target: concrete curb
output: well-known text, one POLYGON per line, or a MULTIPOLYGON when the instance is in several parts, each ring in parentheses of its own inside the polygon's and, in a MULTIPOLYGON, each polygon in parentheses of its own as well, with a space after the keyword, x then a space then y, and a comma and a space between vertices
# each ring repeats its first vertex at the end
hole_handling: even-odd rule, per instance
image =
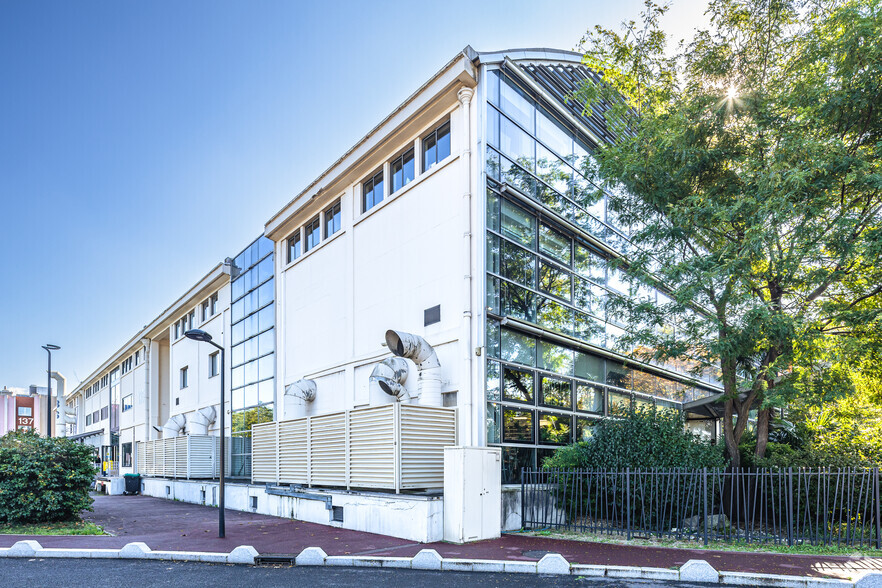
MULTIPOLYGON (((788 588, 882 588, 882 572, 865 572, 853 581, 847 580, 753 573, 719 572, 704 560, 690 560, 677 570, 645 567, 570 564, 562 555, 554 553, 544 555, 539 561, 444 558, 433 549, 423 549, 412 557, 356 556, 328 556, 320 547, 308 547, 292 560, 296 566, 331 566, 370 567, 448 571, 524 573, 551 575, 569 575, 626 579, 644 579, 678 581, 692 581, 743 586, 770 586, 788 588)), ((170 551, 154 551, 142 542, 130 543, 119 549, 95 549, 43 548, 35 539, 16 542, 11 548, 0 548, 0 557, 53 558, 98 558, 145 559, 254 565, 258 552, 251 546, 238 546, 229 553, 170 551)))

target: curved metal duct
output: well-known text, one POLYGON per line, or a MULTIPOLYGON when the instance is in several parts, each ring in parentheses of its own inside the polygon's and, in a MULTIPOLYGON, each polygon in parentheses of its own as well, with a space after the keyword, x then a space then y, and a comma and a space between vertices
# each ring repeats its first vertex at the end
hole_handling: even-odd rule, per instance
POLYGON ((417 366, 419 374, 419 381, 418 385, 420 404, 431 406, 442 406, 441 389, 440 363, 433 347, 422 337, 414 334, 392 330, 388 330, 385 335, 386 343, 394 355, 412 360, 417 366))
POLYGON ((214 423, 217 417, 217 413, 213 405, 199 410, 190 418, 190 426, 188 434, 193 435, 207 435, 209 426, 214 423))
POLYGON ((301 379, 287 386, 284 393, 287 395, 302 399, 306 402, 311 402, 315 400, 317 392, 317 386, 315 381, 310 379, 301 379))
POLYGON ((377 364, 372 371, 369 380, 372 384, 376 383, 382 391, 401 400, 407 395, 407 390, 403 387, 409 373, 407 362, 399 357, 390 357, 377 364))
POLYGON ((168 420, 162 428, 163 438, 168 438, 178 436, 186 425, 187 420, 184 415, 175 415, 168 419, 168 420))
POLYGON ((66 384, 66 378, 57 371, 52 371, 49 376, 57 381, 56 405, 56 414, 55 419, 56 437, 67 437, 67 424, 76 424, 76 411, 67 408, 64 403, 66 384))

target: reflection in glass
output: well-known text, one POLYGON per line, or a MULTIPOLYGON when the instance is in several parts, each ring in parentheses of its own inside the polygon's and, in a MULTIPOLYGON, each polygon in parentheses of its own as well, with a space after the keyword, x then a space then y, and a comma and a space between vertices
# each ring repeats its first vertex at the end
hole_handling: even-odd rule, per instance
POLYGON ((522 410, 505 408, 503 412, 503 442, 530 443, 534 443, 533 430, 533 412, 529 410, 522 410))
POLYGON ((536 225, 536 218, 530 213, 504 199, 501 208, 501 231, 502 235, 515 241, 520 243, 529 248, 535 247, 536 225))
POLYGON ((571 261, 571 240, 567 236, 544 224, 541 224, 539 234, 539 251, 556 259, 564 264, 569 266, 571 261))
POLYGON ((557 444, 562 445, 571 443, 571 427, 572 419, 569 415, 565 415, 550 413, 538 413, 539 427, 539 444, 557 444))
POLYGON ((506 367, 504 370, 503 395, 504 400, 524 403, 533 404, 533 398, 534 382, 533 373, 506 367))
POLYGON ((542 376, 541 382, 542 404, 548 406, 559 407, 568 409, 572 407, 571 391, 571 383, 567 380, 563 380, 546 376, 542 376))
POLYGON ((509 329, 501 328, 501 358, 510 362, 531 366, 535 366, 535 338, 518 333, 509 329))
POLYGON ((585 412, 591 412, 601 414, 603 413, 603 389, 599 386, 579 383, 576 387, 576 409, 585 412))

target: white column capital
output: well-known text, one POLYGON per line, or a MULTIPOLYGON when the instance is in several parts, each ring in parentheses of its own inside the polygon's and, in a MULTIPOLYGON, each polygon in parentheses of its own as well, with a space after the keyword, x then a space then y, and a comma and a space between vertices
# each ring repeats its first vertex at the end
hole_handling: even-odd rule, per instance
POLYGON ((464 86, 458 91, 457 96, 461 103, 465 106, 469 104, 474 94, 474 90, 470 87, 464 86))

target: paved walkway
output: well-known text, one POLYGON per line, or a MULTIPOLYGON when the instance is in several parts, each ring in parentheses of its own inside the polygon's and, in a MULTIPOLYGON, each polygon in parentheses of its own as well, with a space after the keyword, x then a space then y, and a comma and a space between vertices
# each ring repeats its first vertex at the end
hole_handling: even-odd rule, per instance
POLYGON ((21 539, 36 539, 45 547, 118 548, 130 542, 142 541, 155 550, 227 552, 240 545, 252 545, 261 554, 297 554, 307 547, 320 547, 329 555, 363 555, 412 556, 425 547, 435 549, 444 557, 536 561, 546 552, 560 553, 571 563, 669 568, 678 567, 690 559, 705 559, 717 570, 807 576, 848 578, 863 570, 882 571, 882 558, 845 557, 694 550, 571 541, 507 534, 498 539, 460 545, 445 543, 421 544, 402 539, 292 520, 230 510, 226 512, 226 539, 217 538, 217 508, 142 496, 113 496, 95 495, 94 512, 85 512, 85 518, 101 526, 114 536, 45 536, 35 537, 0 535, 0 547, 8 547, 21 539))

